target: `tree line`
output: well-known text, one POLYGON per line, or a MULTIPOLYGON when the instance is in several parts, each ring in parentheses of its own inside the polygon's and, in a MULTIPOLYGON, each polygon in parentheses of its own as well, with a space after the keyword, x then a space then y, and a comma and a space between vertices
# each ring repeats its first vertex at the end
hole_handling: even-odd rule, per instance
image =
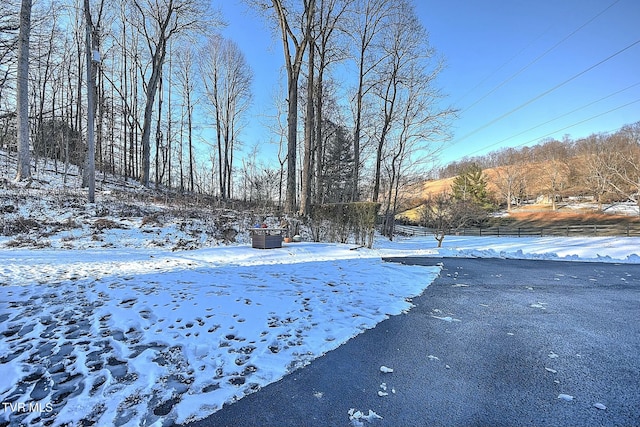
POLYGON ((488 172, 486 178, 493 193, 494 204, 505 206, 509 211, 513 205, 542 196, 555 208, 557 201, 565 197, 576 196, 589 197, 600 205, 614 201, 632 201, 640 206, 640 122, 622 126, 618 131, 611 133, 595 133, 585 138, 575 139, 566 136, 561 140, 547 139, 532 147, 512 148, 504 148, 482 156, 467 158, 451 163, 439 170, 438 174, 441 179, 458 176, 474 165, 488 172))
POLYGON ((399 189, 407 179, 422 172, 447 136, 448 124, 455 111, 442 105, 444 96, 435 84, 443 63, 429 43, 428 33, 418 20, 411 0, 245 0, 250 9, 261 14, 281 42, 287 87, 273 107, 272 139, 282 145, 277 159, 259 159, 257 148, 240 158, 237 150, 248 141, 243 133, 252 99, 251 87, 254 72, 236 43, 219 35, 224 20, 203 0, 85 0, 43 1, 32 6, 31 0, 7 0, 0 5, 0 149, 18 150, 17 179, 27 179, 31 173, 27 156, 53 160, 55 169, 75 164, 90 174, 89 157, 94 154, 96 170, 140 182, 145 186, 209 193, 222 199, 237 198, 271 199, 289 211, 307 214, 313 204, 361 201, 382 202, 385 213, 396 211, 399 189), (89 150, 90 132, 95 126, 95 148, 89 150))
MULTIPOLYGON (((221 147, 232 147, 239 124, 233 121, 243 110, 249 97, 251 74, 242 55, 232 41, 222 40, 215 31, 206 35, 208 29, 219 28, 219 19, 204 2, 193 0, 162 1, 126 0, 113 2, 81 0, 38 2, 9 0, 0 6, 0 148, 19 150, 17 180, 31 177, 30 163, 24 159, 31 154, 37 159, 53 159, 56 169, 61 162, 66 172, 70 164, 81 166, 87 174, 89 157, 94 154, 98 170, 138 181, 148 187, 151 183, 188 191, 197 191, 195 142, 193 137, 195 97, 207 109, 213 110, 216 122, 207 117, 204 126, 216 126, 221 142, 211 155, 229 159, 228 152, 221 147), (198 80, 204 89, 196 94, 194 80, 198 80), (90 149, 91 132, 95 132, 95 148, 90 149), (25 132, 20 132, 22 122, 27 124, 25 132), (195 57, 202 59, 196 65, 195 57)), ((224 183, 229 181, 226 175, 219 182, 222 196, 228 196, 224 183)))
POLYGON ((593 134, 586 138, 571 140, 567 135, 562 141, 548 139, 533 147, 515 148, 505 148, 480 157, 467 158, 454 162, 439 170, 442 179, 450 179, 450 185, 442 191, 417 200, 419 205, 416 209, 417 217, 413 220, 432 229, 439 248, 447 234, 467 227, 482 226, 488 221, 491 212, 505 206, 508 212, 514 206, 533 199, 542 200, 551 204, 553 210, 557 209, 557 202, 566 197, 580 197, 598 202, 601 211, 605 202, 632 201, 640 208, 640 122, 630 125, 625 125, 619 131, 609 134, 593 134))

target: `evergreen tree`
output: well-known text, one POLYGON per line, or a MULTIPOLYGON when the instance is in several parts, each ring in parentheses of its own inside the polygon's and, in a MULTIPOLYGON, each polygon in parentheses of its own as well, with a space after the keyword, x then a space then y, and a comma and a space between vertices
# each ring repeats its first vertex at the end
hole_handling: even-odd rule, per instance
POLYGON ((452 189, 453 198, 458 201, 473 203, 485 209, 490 209, 492 205, 487 192, 487 180, 481 167, 475 163, 473 163, 462 170, 459 175, 454 178, 452 185, 452 189))
POLYGON ((335 203, 346 202, 350 200, 353 183, 354 159, 352 138, 348 130, 341 126, 327 121, 325 133, 327 137, 325 144, 324 166, 322 181, 323 203, 335 203))

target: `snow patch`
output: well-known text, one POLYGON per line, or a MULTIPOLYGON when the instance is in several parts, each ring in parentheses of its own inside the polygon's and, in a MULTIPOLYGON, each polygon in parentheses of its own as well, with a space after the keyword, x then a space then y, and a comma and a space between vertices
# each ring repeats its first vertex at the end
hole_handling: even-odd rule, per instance
POLYGON ((362 421, 372 422, 377 419, 384 419, 382 417, 370 409, 366 415, 362 412, 351 407, 348 412, 349 418, 351 422, 354 427, 362 427, 365 423, 362 421))

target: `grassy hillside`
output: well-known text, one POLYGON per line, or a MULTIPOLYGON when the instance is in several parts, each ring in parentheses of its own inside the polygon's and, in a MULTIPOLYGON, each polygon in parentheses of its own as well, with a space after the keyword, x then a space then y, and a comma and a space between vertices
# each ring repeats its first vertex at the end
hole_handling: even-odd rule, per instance
MULTIPOLYGON (((552 205, 547 198, 543 180, 540 176, 543 172, 552 170, 553 165, 542 163, 532 163, 522 166, 531 182, 530 189, 532 193, 526 201, 520 206, 513 206, 511 211, 507 213, 503 205, 503 215, 497 216, 493 221, 497 224, 510 224, 518 226, 577 225, 588 223, 593 224, 624 224, 629 222, 640 223, 640 218, 637 214, 637 207, 627 203, 610 203, 600 206, 594 202, 588 203, 589 198, 583 196, 590 194, 580 183, 571 181, 572 177, 567 175, 567 182, 560 193, 562 199, 553 211, 552 205)), ((406 208, 397 215, 398 219, 416 223, 420 221, 420 209, 425 199, 450 190, 454 177, 444 179, 424 181, 405 190, 406 208)), ((487 180, 487 188, 497 204, 504 204, 497 183, 506 173, 506 167, 487 168, 483 171, 487 180)), ((574 158, 576 164, 582 159, 574 158)))

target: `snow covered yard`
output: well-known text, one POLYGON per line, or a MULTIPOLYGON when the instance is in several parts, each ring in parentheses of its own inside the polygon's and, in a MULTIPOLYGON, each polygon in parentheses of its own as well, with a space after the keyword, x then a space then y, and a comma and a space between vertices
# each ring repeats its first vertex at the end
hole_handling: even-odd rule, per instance
POLYGON ((412 307, 406 299, 421 293, 437 274, 437 269, 383 263, 377 251, 350 250, 350 246, 304 243, 264 252, 244 246, 214 248, 178 253, 148 249, 67 251, 51 250, 0 250, 0 334, 0 397, 5 406, 1 417, 6 420, 57 425, 84 420, 101 425, 148 425, 165 420, 183 422, 204 416, 300 367, 388 317, 412 307))
POLYGON ((378 240, 373 250, 335 244, 297 243, 274 250, 255 250, 246 245, 226 246, 177 252, 140 245, 78 250, 48 249, 0 249, 0 398, 4 405, 0 420, 48 425, 88 422, 103 425, 159 425, 167 421, 183 422, 205 416, 304 365, 384 319, 412 308, 410 298, 423 292, 440 270, 382 262, 380 257, 417 255, 430 256, 497 257, 640 263, 640 238, 501 238, 446 237, 443 248, 436 250, 433 238, 399 239, 393 242, 378 240))

